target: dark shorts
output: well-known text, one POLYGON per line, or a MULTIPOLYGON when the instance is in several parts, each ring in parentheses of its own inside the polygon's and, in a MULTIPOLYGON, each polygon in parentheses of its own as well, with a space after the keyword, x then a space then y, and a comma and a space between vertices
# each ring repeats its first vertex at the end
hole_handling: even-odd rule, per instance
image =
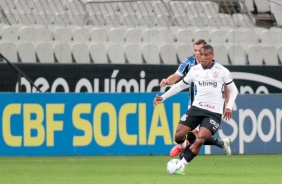
POLYGON ((180 122, 179 123, 189 127, 192 129, 194 129, 199 125, 201 126, 199 127, 204 127, 208 129, 214 134, 216 133, 221 123, 222 114, 211 112, 207 110, 192 106, 181 118, 180 122))

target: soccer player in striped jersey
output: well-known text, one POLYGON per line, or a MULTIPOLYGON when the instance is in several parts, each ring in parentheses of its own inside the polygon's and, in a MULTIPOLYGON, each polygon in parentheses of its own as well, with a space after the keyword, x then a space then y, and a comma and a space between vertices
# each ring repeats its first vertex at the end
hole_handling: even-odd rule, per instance
MULTIPOLYGON (((160 86, 162 86, 162 87, 167 85, 174 84, 186 75, 191 68, 196 65, 197 65, 199 60, 201 56, 200 53, 200 49, 203 45, 207 44, 205 40, 201 39, 193 43, 193 52, 194 56, 189 57, 181 63, 176 72, 160 82, 160 86)), ((186 142, 182 145, 184 146, 182 148, 181 145, 175 145, 171 150, 169 155, 173 157, 176 156, 181 152, 182 152, 186 145, 191 145, 194 141, 195 140, 199 130, 199 126, 187 134, 186 142)), ((211 137, 204 142, 204 145, 214 145, 218 147, 223 149, 226 153, 229 157, 231 154, 230 144, 231 142, 229 138, 225 138, 222 140, 215 137, 211 137)), ((188 109, 190 108, 192 103, 194 99, 194 95, 196 94, 196 89, 194 89, 194 84, 192 83, 189 90, 189 96, 190 96, 188 104, 188 109)), ((224 93, 225 91, 225 104, 227 104, 229 91, 228 90, 225 85, 224 93)))
POLYGON ((183 151, 183 157, 180 161, 185 165, 189 164, 200 152, 202 146, 206 140, 212 137, 217 131, 221 123, 221 119, 230 120, 232 116, 232 108, 238 93, 237 89, 230 72, 228 69, 213 60, 214 55, 214 51, 212 46, 208 44, 201 46, 200 53, 201 57, 198 65, 192 67, 185 77, 181 81, 174 85, 166 92, 161 96, 155 96, 153 104, 155 106, 161 103, 170 97, 189 87, 193 81, 197 88, 197 93, 191 107, 181 118, 175 134, 175 142, 181 145, 184 145, 187 134, 199 125, 200 125, 198 135, 192 145, 186 147, 183 151), (223 108, 224 104, 224 100, 222 92, 225 84, 230 92, 228 102, 224 110, 223 108))

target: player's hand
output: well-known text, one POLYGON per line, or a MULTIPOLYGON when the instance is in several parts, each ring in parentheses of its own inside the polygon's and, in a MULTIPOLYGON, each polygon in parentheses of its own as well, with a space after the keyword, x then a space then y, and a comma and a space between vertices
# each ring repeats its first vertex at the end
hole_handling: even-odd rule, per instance
POLYGON ((159 85, 159 86, 163 87, 169 84, 169 80, 167 79, 162 79, 159 85))
POLYGON ((158 96, 158 93, 154 99, 153 104, 155 108, 158 104, 159 104, 163 102, 163 98, 160 96, 158 96))
POLYGON ((223 118, 224 120, 229 121, 231 119, 232 115, 232 110, 228 108, 225 108, 225 110, 223 118))

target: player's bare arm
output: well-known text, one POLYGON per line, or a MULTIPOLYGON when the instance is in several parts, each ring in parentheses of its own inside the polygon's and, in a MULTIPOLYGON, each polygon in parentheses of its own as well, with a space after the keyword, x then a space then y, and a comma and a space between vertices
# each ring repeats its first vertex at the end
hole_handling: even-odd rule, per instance
POLYGON ((175 73, 171 75, 167 78, 166 79, 162 79, 159 85, 162 87, 166 86, 167 85, 175 84, 175 83, 182 77, 177 74, 175 73))
POLYGON ((155 107, 159 104, 163 102, 163 97, 159 96, 157 95, 159 94, 157 94, 153 101, 154 108, 155 107))
POLYGON ((229 83, 231 84, 226 85, 228 89, 229 92, 228 97, 228 102, 225 109, 223 116, 223 120, 224 118, 227 122, 228 121, 232 118, 232 107, 234 103, 236 97, 238 93, 237 89, 234 83, 234 82, 229 83))

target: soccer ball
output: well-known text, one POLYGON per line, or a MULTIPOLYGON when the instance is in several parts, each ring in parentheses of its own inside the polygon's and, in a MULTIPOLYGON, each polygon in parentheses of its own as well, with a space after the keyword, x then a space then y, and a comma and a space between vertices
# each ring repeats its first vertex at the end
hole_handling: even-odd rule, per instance
POLYGON ((167 164, 167 172, 172 175, 182 175, 183 172, 184 174, 185 168, 185 167, 183 163, 178 159, 171 159, 167 164))

